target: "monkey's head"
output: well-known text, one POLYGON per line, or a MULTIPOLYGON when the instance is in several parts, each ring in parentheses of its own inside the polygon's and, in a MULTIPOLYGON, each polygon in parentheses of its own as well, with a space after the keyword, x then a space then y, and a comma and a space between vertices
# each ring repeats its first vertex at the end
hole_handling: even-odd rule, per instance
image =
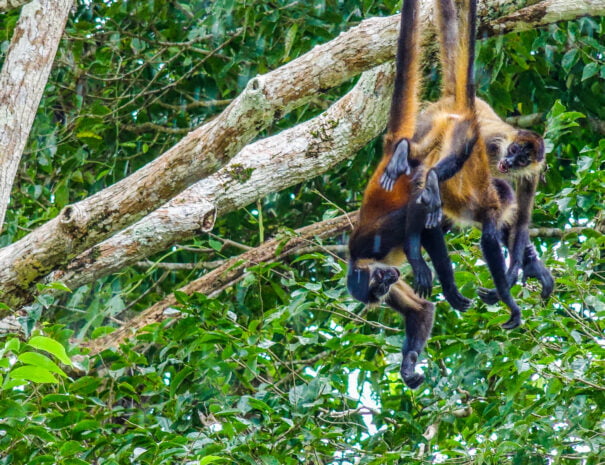
POLYGON ((506 134, 500 134, 486 138, 486 147, 488 155, 497 170, 501 174, 505 174, 511 177, 527 177, 539 174, 543 166, 545 157, 544 141, 542 137, 533 131, 521 130, 515 130, 506 134))
POLYGON ((378 262, 373 262, 365 260, 355 261, 351 260, 349 264, 349 268, 347 276, 347 286, 350 293, 354 298, 365 304, 378 304, 385 298, 393 284, 398 281, 400 274, 399 270, 395 267, 382 264, 378 262))

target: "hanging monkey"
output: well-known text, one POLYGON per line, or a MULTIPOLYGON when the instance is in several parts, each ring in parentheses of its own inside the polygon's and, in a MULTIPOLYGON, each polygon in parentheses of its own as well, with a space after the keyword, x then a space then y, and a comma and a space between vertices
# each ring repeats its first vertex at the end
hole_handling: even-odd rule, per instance
MULTIPOLYGON (((436 5, 437 22, 440 35, 442 62, 454 65, 444 67, 441 99, 427 107, 425 114, 430 116, 430 122, 415 133, 412 143, 420 146, 433 148, 427 151, 410 154, 422 157, 422 164, 419 170, 426 170, 426 186, 421 190, 418 198, 422 204, 427 198, 431 201, 435 193, 434 179, 437 178, 446 217, 455 222, 480 224, 482 231, 481 248, 495 284, 498 297, 510 308, 510 318, 501 326, 507 330, 521 325, 521 314, 520 309, 510 294, 506 266, 500 247, 501 231, 510 228, 518 209, 513 190, 507 182, 492 177, 485 142, 480 131, 476 105, 474 78, 474 62, 476 19, 476 0, 463 0, 459 19, 453 0, 437 0, 436 5)), ((522 243, 521 251, 525 250, 526 243, 522 243)), ((389 178, 388 185, 394 180, 389 178)), ((430 202, 424 206, 431 206, 430 202)))
POLYGON ((422 298, 431 294, 432 274, 420 253, 420 246, 424 247, 432 260, 447 300, 456 309, 466 311, 472 302, 460 294, 455 284, 452 268, 441 229, 439 228, 441 203, 436 176, 429 173, 420 197, 414 193, 412 172, 414 153, 427 151, 431 148, 412 142, 418 109, 418 92, 419 76, 418 65, 419 45, 418 10, 416 0, 405 0, 401 14, 401 24, 396 63, 396 76, 387 132, 384 143, 384 154, 364 193, 358 224, 351 236, 349 243, 350 259, 346 284, 352 296, 363 303, 374 305, 383 301, 403 315, 406 322, 406 337, 402 351, 403 355, 401 374, 404 381, 410 388, 415 388, 423 382, 424 377, 414 372, 416 361, 430 335, 434 317, 434 305, 422 298), (419 295, 400 278, 400 273, 397 267, 403 263, 406 255, 415 275, 415 288, 419 295))

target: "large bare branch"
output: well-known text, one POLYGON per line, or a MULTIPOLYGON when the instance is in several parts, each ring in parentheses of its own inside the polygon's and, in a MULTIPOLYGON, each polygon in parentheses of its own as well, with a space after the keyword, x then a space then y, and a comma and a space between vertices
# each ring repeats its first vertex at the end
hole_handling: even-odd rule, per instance
MULTIPOLYGON (((73 0, 34 0, 21 10, 21 14, 14 31, 0 75, 0 231, 3 224, 15 176, 38 108, 67 19, 73 0)), ((0 2, 0 10, 6 3, 0 2)), ((12 7, 14 2, 8 2, 12 7)))
POLYGON ((0 11, 2 12, 17 8, 29 2, 31 0, 0 0, 0 11))
MULTIPOLYGON (((248 268, 257 264, 272 261, 280 261, 285 257, 307 247, 316 240, 335 236, 350 229, 356 215, 350 216, 345 214, 336 218, 323 221, 300 229, 291 234, 269 240, 261 245, 227 261, 219 267, 183 287, 179 290, 186 294, 191 295, 196 292, 211 296, 244 274, 248 268)), ((118 346, 140 329, 152 323, 161 321, 170 316, 174 316, 176 312, 167 312, 166 310, 178 304, 176 299, 172 294, 130 320, 127 324, 107 336, 87 342, 83 346, 91 348, 91 356, 109 348, 118 346)))
POLYGON ((121 181, 82 201, 64 208, 59 215, 17 242, 0 250, 0 293, 7 304, 14 305, 20 299, 12 300, 12 295, 23 294, 32 282, 86 249, 136 221, 161 205, 193 183, 217 170, 273 121, 305 102, 319 92, 344 82, 360 72, 392 58, 397 32, 395 17, 369 19, 330 42, 315 48, 299 58, 265 75, 253 78, 242 93, 218 116, 190 133, 160 157, 121 181))
POLYGON ((379 134, 383 129, 392 90, 393 65, 385 64, 364 74, 353 89, 320 116, 273 136, 256 142, 246 147, 225 167, 210 177, 196 183, 161 208, 151 213, 137 223, 83 253, 70 262, 65 271, 55 271, 45 278, 46 282, 60 281, 72 289, 118 270, 175 243, 212 229, 215 217, 241 208, 269 194, 286 188, 327 171, 337 163, 351 156, 379 134))
MULTIPOLYGON (((14 244, 0 251, 0 292, 6 302, 15 306, 28 299, 30 285, 47 272, 58 267, 77 254, 139 218, 182 190, 186 186, 216 169, 253 137, 262 128, 275 118, 305 101, 318 91, 334 85, 372 65, 384 61, 393 55, 397 26, 397 17, 369 19, 357 27, 285 66, 266 75, 253 79, 243 93, 218 117, 191 133, 159 159, 115 185, 77 204, 65 208, 58 217, 14 244)), ((489 3, 492 10, 483 5, 482 14, 491 17, 518 7, 526 1, 501 1, 489 3)), ((605 0, 596 0, 591 3, 591 9, 578 13, 576 4, 570 5, 568 12, 561 4, 560 15, 555 19, 568 19, 571 15, 599 13, 605 0)), ((518 12, 516 20, 543 23, 545 17, 555 20, 553 15, 538 17, 535 5, 528 16, 518 12)), ((545 11, 556 2, 541 2, 545 11)), ((424 19, 428 14, 427 1, 424 5, 424 19)))
POLYGON ((479 29, 479 34, 494 35, 512 32, 518 32, 530 30, 549 24, 558 22, 572 20, 584 16, 601 16, 605 15, 605 1, 601 0, 546 0, 529 6, 490 22, 484 22, 479 29))

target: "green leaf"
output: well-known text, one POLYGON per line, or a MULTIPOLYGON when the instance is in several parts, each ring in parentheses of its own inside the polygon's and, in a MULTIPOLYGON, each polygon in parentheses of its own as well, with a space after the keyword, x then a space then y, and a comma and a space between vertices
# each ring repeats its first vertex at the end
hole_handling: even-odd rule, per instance
POLYGON ((288 30, 286 33, 284 54, 282 60, 282 61, 286 61, 290 54, 298 29, 298 23, 294 23, 288 30))
POLYGON ((28 366, 19 367, 12 370, 9 374, 9 378, 16 380, 26 380, 31 381, 37 383, 58 383, 58 381, 49 370, 36 366, 26 365, 28 366))
POLYGON ((209 243, 210 247, 217 251, 221 251, 223 247, 223 243, 220 241, 213 239, 209 239, 209 243))
POLYGON ((76 136, 80 139, 91 139, 102 140, 102 137, 97 134, 90 131, 82 131, 76 134, 76 136))
POLYGON ((578 49, 574 48, 565 53, 562 59, 562 66, 566 73, 569 73, 571 69, 579 59, 579 53, 578 49))
POLYGON ((67 377, 63 370, 58 366, 50 359, 44 355, 38 353, 30 352, 24 352, 18 356, 18 360, 23 363, 43 368, 51 372, 58 374, 63 377, 67 377))
POLYGON ((204 457, 200 460, 199 465, 205 465, 219 461, 222 461, 226 459, 224 458, 219 456, 209 455, 204 457))
POLYGON ((29 345, 33 347, 47 352, 53 355, 59 359, 63 363, 70 366, 72 365, 71 361, 67 355, 64 347, 58 342, 48 337, 42 336, 36 336, 31 338, 28 342, 29 345))
POLYGON ((74 440, 70 440, 62 444, 59 450, 60 454, 64 456, 71 456, 83 451, 86 450, 80 443, 74 440))
POLYGON ((590 63, 584 67, 582 75, 581 80, 584 81, 596 75, 599 70, 599 65, 595 62, 591 62, 593 63, 590 63))

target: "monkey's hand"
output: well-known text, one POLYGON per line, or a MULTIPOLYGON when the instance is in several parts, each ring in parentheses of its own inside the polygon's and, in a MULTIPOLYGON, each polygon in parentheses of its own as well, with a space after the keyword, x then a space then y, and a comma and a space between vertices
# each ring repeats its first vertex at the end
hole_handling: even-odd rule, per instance
POLYGON ((419 374, 414 371, 416 363, 418 357, 418 353, 414 351, 410 351, 404 355, 401 365, 400 371, 402 378, 406 385, 412 389, 416 389, 418 387, 423 383, 425 378, 422 374, 419 374))
MULTIPOLYGON (((495 288, 486 288, 480 287, 478 290, 478 294, 483 302, 489 305, 494 305, 500 300, 500 296, 495 288)), ((519 267, 515 265, 511 265, 508 270, 506 277, 509 289, 513 287, 516 283, 518 278, 519 267)), ((532 263, 530 266, 534 264, 532 263)))
POLYGON ((554 280, 552 275, 540 260, 535 260, 523 265, 523 283, 525 283, 528 278, 537 278, 540 282, 542 287, 541 298, 546 299, 552 294, 554 287, 554 280))
POLYGON ((450 304, 453 308, 461 312, 466 312, 471 306, 473 301, 463 296, 455 286, 451 288, 443 288, 443 292, 446 299, 450 304))
POLYGON ((432 274, 430 269, 424 261, 416 266, 413 266, 414 280, 414 290, 419 297, 426 298, 430 298, 432 291, 432 283, 433 279, 432 274))
POLYGON ((491 288, 478 287, 477 293, 480 299, 485 303, 489 305, 495 305, 500 300, 500 296, 495 288, 491 288))
POLYGON ((410 151, 410 144, 408 140, 404 138, 399 141, 395 147, 394 152, 391 157, 391 158, 380 179, 380 184, 385 190, 389 191, 393 190, 396 181, 403 174, 408 175, 411 173, 411 169, 409 165, 408 159, 410 151))
POLYGON ((437 173, 432 169, 428 171, 424 187, 419 194, 416 201, 419 204, 423 205, 426 211, 425 227, 429 229, 437 227, 440 225, 442 218, 442 204, 440 194, 439 183, 437 173))

